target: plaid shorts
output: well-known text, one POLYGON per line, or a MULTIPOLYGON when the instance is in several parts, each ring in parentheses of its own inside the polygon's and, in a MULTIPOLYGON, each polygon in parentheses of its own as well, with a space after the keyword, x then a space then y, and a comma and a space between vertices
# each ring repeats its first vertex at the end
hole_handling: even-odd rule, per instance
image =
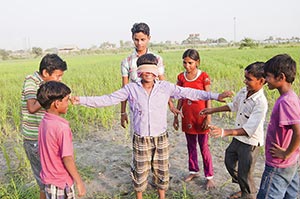
POLYGON ((68 185, 63 189, 60 188, 50 184, 51 185, 45 185, 45 189, 46 199, 75 199, 75 195, 74 186, 73 184, 70 188, 68 185))
POLYGON ((35 178, 40 188, 40 190, 44 190, 44 185, 41 180, 40 176, 41 166, 40 158, 38 150, 38 141, 36 140, 28 140, 24 139, 23 141, 23 145, 27 156, 29 161, 35 178))
POLYGON ((168 134, 164 133, 158 137, 154 137, 146 136, 142 137, 134 134, 133 139, 133 164, 131 170, 131 175, 133 182, 135 191, 141 192, 145 191, 147 186, 147 182, 150 170, 151 169, 153 176, 152 183, 158 188, 164 190, 168 189, 169 181, 169 151, 168 134))

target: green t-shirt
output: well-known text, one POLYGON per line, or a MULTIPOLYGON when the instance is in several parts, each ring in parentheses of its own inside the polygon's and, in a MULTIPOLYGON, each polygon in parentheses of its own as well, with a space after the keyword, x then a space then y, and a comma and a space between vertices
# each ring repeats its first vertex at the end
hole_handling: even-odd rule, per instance
POLYGON ((27 108, 27 100, 32 99, 36 99, 37 91, 43 81, 43 80, 37 71, 33 75, 29 75, 25 78, 22 90, 21 105, 21 128, 22 134, 24 137, 24 139, 35 140, 39 139, 38 138, 38 129, 40 122, 42 119, 45 113, 45 109, 42 108, 35 113, 33 114, 29 113, 29 112, 27 108))

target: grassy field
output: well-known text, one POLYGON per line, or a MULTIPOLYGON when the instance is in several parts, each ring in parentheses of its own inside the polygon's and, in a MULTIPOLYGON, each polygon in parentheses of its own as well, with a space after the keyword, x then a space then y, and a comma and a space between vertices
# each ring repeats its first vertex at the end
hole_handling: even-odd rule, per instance
MULTIPOLYGON (((38 191, 32 176, 29 164, 25 156, 22 145, 22 138, 20 135, 20 100, 22 84, 25 76, 32 73, 38 69, 40 58, 29 60, 20 60, 0 61, 0 68, 2 75, 0 82, 0 146, 1 150, 0 155, 0 166, 3 168, 0 174, 0 198, 13 199, 18 199, 35 198, 38 191)), ((196 49, 200 51, 201 62, 200 69, 206 71, 210 76, 212 80, 212 91, 219 92, 226 90, 232 90, 236 92, 245 85, 243 83, 244 68, 249 64, 256 61, 265 61, 277 54, 286 53, 290 54, 296 60, 299 69, 300 52, 300 46, 282 46, 273 48, 242 49, 242 50, 232 48, 212 49, 196 49)), ((72 95, 101 95, 110 93, 121 87, 120 61, 129 54, 111 54, 72 56, 60 55, 68 63, 68 69, 63 78, 63 82, 67 84, 72 90, 72 95)), ((120 106, 116 106, 99 109, 91 109, 83 107, 70 107, 68 113, 64 116, 69 120, 74 133, 74 138, 84 140, 94 129, 109 128, 113 127, 119 119, 120 106)), ((183 71, 182 61, 181 57, 184 50, 177 51, 163 51, 159 54, 163 57, 166 70, 166 79, 175 83, 177 74, 183 71)), ((270 91, 266 88, 266 93, 270 107, 272 107, 278 95, 277 91, 270 91)), ((298 68, 296 81, 294 83, 294 89, 299 95, 299 70, 298 68)), ((219 117, 235 117, 231 114, 220 114, 219 117)), ((218 102, 213 102, 213 106, 217 106, 218 102)), ((88 171, 82 174, 88 176, 88 171)))

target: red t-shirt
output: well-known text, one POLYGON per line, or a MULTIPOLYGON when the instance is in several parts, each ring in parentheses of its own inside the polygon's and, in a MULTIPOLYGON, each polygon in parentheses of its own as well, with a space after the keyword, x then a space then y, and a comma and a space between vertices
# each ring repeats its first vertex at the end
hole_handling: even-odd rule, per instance
POLYGON ((42 169, 40 175, 42 182, 47 185, 49 184, 54 185, 62 189, 64 189, 66 185, 71 186, 74 184, 73 179, 68 172, 65 167, 63 161, 63 157, 69 156, 73 156, 72 134, 71 130, 69 126, 69 122, 63 118, 54 114, 46 113, 40 124, 39 129, 39 133, 38 142, 39 148, 40 158, 42 169))
MULTIPOLYGON (((205 119, 205 116, 200 116, 200 111, 204 108, 206 108, 206 101, 200 100, 196 101, 192 101, 188 99, 183 99, 182 110, 182 112, 184 116, 182 119, 182 131, 189 134, 203 134, 208 133, 208 130, 203 130, 202 127, 203 120, 205 119)), ((199 70, 198 71, 197 77, 192 80, 188 80, 185 76, 185 72, 180 73, 177 78, 177 85, 184 87, 195 88, 195 89, 204 90, 206 85, 210 85, 210 79, 207 73, 199 70)))

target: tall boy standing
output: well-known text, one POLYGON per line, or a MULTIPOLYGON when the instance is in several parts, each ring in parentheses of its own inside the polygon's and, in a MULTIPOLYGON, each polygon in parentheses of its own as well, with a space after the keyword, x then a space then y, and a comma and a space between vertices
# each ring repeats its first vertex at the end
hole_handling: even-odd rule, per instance
POLYGON ((192 100, 197 100, 201 99, 206 100, 212 99, 221 100, 226 97, 231 96, 232 92, 225 92, 219 95, 217 94, 189 88, 185 88, 177 86, 166 81, 161 81, 157 80, 158 73, 157 62, 157 58, 151 54, 144 54, 137 61, 138 69, 137 71, 142 80, 134 83, 129 83, 119 90, 109 95, 105 95, 98 97, 73 97, 73 103, 93 107, 101 107, 114 105, 128 99, 130 109, 133 114, 133 127, 134 131, 133 140, 133 160, 131 174, 137 199, 141 199, 143 193, 146 189, 147 185, 147 180, 150 170, 152 170, 153 176, 153 182, 157 188, 160 199, 165 199, 165 190, 167 190, 169 183, 169 155, 167 125, 167 116, 168 102, 170 97, 179 98, 188 98, 192 100))
MULTIPOLYGON (((124 59, 121 63, 122 86, 122 87, 131 82, 136 82, 140 80, 140 78, 137 73, 137 61, 139 57, 145 54, 149 53, 154 55, 157 59, 157 66, 158 72, 157 77, 160 81, 165 79, 164 72, 164 66, 162 57, 156 54, 154 54, 148 49, 148 45, 150 41, 151 37, 150 32, 150 27, 146 23, 140 22, 142 23, 137 23, 133 24, 132 29, 131 27, 132 39, 135 47, 133 53, 124 59)), ((128 118, 126 108, 127 101, 126 100, 121 103, 121 125, 124 129, 128 123, 128 118)), ((175 114, 181 113, 175 107, 170 99, 169 104, 170 110, 175 114)), ((130 111, 130 118, 132 118, 132 114, 130 111)), ((133 126, 131 124, 131 132, 133 126)))
POLYGON ((49 81, 42 85, 39 89, 37 94, 37 98, 42 107, 46 109, 45 115, 40 124, 39 129, 38 143, 42 169, 40 175, 42 182, 45 186, 46 199, 75 199, 74 182, 75 181, 79 197, 85 195, 86 190, 76 167, 73 154, 72 133, 68 122, 59 115, 67 113, 67 112, 71 89, 61 82, 49 81))
POLYGON ((67 66, 66 62, 61 59, 58 55, 54 54, 46 54, 42 59, 40 63, 39 70, 34 73, 33 75, 29 75, 25 78, 22 90, 21 105, 21 132, 22 130, 24 148, 27 156, 30 162, 33 173, 36 180, 40 188, 40 199, 45 199, 44 186, 40 178, 40 174, 41 168, 40 159, 38 153, 38 127, 45 113, 45 111, 38 102, 36 97, 37 91, 40 86, 43 82, 51 81, 52 80, 57 81, 61 81, 65 70, 67 70, 67 66))
POLYGON ((211 108, 204 109, 201 113, 208 114, 227 111, 236 112, 235 129, 225 129, 210 125, 211 130, 210 135, 214 137, 218 137, 233 136, 232 142, 230 144, 227 148, 225 154, 225 164, 228 171, 232 178, 232 182, 239 184, 241 191, 232 194, 229 198, 244 198, 255 199, 257 191, 253 177, 253 173, 258 155, 260 146, 264 145, 264 123, 267 110, 268 107, 267 100, 264 94, 263 87, 265 83, 264 74, 264 62, 255 62, 246 67, 244 73, 244 82, 246 87, 242 88, 233 100, 233 102, 221 107, 211 108))
POLYGON ((291 85, 294 81, 296 73, 296 63, 288 54, 281 54, 275 56, 266 62, 264 69, 266 76, 266 80, 269 90, 277 89, 280 95, 274 105, 267 130, 265 152, 266 161, 264 170, 261 181, 260 188, 257 198, 259 199, 272 198, 280 199, 285 198, 294 199, 299 198, 299 176, 297 170, 299 166, 300 126, 300 102, 299 98, 293 90, 291 85))

